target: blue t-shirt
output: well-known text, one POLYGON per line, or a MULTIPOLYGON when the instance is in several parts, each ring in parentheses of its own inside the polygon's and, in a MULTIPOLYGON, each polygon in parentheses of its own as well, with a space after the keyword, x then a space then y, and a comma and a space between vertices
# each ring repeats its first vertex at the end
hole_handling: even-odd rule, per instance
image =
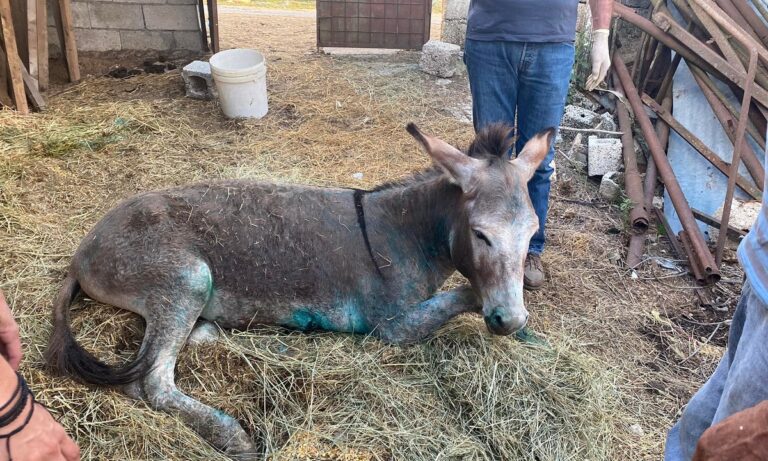
MULTIPOLYGON (((765 199, 767 194, 763 194, 763 204, 756 220, 746 237, 742 241, 738 248, 737 255, 747 278, 754 292, 765 305, 768 305, 768 204, 765 199)), ((768 192, 768 174, 765 183, 764 190, 768 192)), ((766 150, 766 167, 768 167, 768 147, 766 150)))
POLYGON ((543 42, 571 42, 575 40, 578 0, 471 0, 467 22, 467 38, 472 40, 489 41, 543 42))

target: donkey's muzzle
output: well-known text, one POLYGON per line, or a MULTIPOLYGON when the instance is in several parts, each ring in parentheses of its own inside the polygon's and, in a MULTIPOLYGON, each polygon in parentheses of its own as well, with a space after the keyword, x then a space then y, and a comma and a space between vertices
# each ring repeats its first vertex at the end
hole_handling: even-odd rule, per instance
POLYGON ((528 318, 528 313, 517 314, 508 309, 500 308, 496 308, 491 311, 492 312, 484 317, 487 326, 490 332, 497 335, 509 335, 521 329, 526 325, 528 318))

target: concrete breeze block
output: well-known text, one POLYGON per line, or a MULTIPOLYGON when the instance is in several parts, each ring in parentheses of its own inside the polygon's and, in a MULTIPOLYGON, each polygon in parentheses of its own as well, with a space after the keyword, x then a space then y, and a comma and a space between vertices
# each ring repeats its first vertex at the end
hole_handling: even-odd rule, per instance
POLYGON ((617 172, 608 172, 602 177, 599 189, 600 194, 607 202, 614 202, 618 200, 621 195, 622 189, 620 185, 622 181, 621 174, 617 172))
POLYGON ((599 115, 596 113, 587 109, 573 105, 567 105, 565 108, 562 123, 563 126, 574 128, 592 128, 599 120, 599 115))
POLYGON ((168 31, 134 30, 132 31, 120 31, 122 49, 127 50, 168 50, 173 48, 174 42, 173 33, 168 31))
POLYGON ((604 175, 610 172, 618 171, 623 167, 622 145, 621 140, 617 138, 599 138, 596 136, 588 136, 588 176, 595 176, 604 175))
POLYGON ((430 40, 423 46, 421 54, 420 65, 421 70, 428 74, 444 78, 452 77, 456 71, 461 50, 458 45, 443 42, 435 40, 430 40))
POLYGON ((195 31, 199 30, 199 25, 197 9, 196 5, 188 4, 190 5, 143 5, 143 11, 147 29, 158 30, 190 30, 195 31))
POLYGON ((91 27, 95 29, 144 29, 144 21, 141 5, 135 5, 111 3, 90 3, 89 6, 91 27))
MULTIPOLYGON (((71 8, 73 23, 73 27, 78 28, 91 28, 90 15, 88 3, 82 2, 71 2, 71 8)), ((49 24, 53 24, 56 23, 49 19, 49 24)), ((52 19, 52 14, 50 16, 52 19)))
POLYGON ((185 66, 182 70, 182 77, 185 83, 186 93, 187 96, 194 99, 202 99, 204 100, 216 98, 216 93, 209 63, 207 62, 196 60, 185 66))
POLYGON ((202 51, 202 41, 200 32, 186 31, 174 31, 173 34, 175 42, 174 48, 180 50, 187 50, 202 51))

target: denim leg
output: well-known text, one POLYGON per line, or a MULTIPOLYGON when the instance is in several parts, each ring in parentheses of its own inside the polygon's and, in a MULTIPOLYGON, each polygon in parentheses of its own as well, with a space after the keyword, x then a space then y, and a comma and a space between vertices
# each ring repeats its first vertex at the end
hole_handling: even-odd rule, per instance
POLYGON ((476 133, 487 125, 496 122, 505 122, 514 127, 518 93, 517 88, 517 63, 519 63, 522 44, 511 42, 504 42, 480 41, 467 39, 465 44, 464 59, 467 69, 473 106, 473 122, 476 133))
MULTIPOLYGON (((732 378, 732 367, 740 351, 751 347, 742 341, 742 334, 749 326, 746 321, 748 312, 753 307, 751 287, 745 283, 730 329, 727 349, 714 373, 688 403, 680 419, 669 432, 665 448, 665 461, 689 461, 692 457, 697 443, 703 432, 715 422, 724 400, 724 395, 729 386, 729 382, 732 378)), ((767 352, 765 346, 763 346, 763 353, 767 352)), ((747 381, 747 385, 753 384, 747 381)))
MULTIPOLYGON (((527 141, 541 130, 559 126, 562 117, 567 96, 571 72, 574 61, 574 46, 570 43, 527 43, 519 69, 517 110, 518 137, 516 143, 516 152, 520 152, 527 141)), ((529 195, 539 220, 539 229, 530 241, 529 252, 539 254, 543 252, 545 241, 545 228, 551 183, 550 178, 553 172, 554 146, 551 146, 547 155, 528 184, 529 195)))

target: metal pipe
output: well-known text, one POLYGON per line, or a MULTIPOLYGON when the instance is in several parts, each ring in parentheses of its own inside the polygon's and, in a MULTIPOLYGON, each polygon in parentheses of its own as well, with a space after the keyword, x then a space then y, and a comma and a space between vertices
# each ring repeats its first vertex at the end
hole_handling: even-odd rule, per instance
POLYGON ((674 75, 681 61, 682 57, 679 53, 675 53, 674 57, 667 72, 664 77, 661 84, 656 97, 657 102, 663 101, 667 95, 671 88, 672 83, 674 75))
POLYGON ((638 267, 642 261, 644 250, 646 235, 647 234, 644 233, 640 234, 632 234, 629 242, 626 263, 627 267, 634 269, 638 267))
POLYGON ((681 260, 686 257, 686 254, 678 239, 678 237, 674 234, 668 221, 662 210, 654 207, 653 210, 657 218, 657 222, 661 223, 669 240, 673 250, 677 258, 681 260))
MULTIPOLYGON (((745 19, 749 26, 749 28, 744 29, 748 32, 751 30, 757 37, 764 46, 768 46, 768 28, 762 21, 748 4, 746 0, 731 0, 736 9, 740 12, 742 17, 745 19)), ((759 2, 759 0, 755 0, 755 4, 759 2)))
POLYGON ((648 116, 645 112, 636 89, 632 83, 627 69, 619 54, 615 53, 613 59, 615 72, 625 90, 627 98, 632 108, 638 123, 642 131, 655 162, 659 173, 662 177, 668 193, 683 227, 690 235, 693 249, 702 263, 709 283, 716 283, 720 277, 718 269, 694 218, 689 205, 677 180, 666 156, 661 146, 648 116))
MULTIPOLYGON (((715 115, 732 144, 735 144, 735 135, 734 126, 736 125, 735 121, 728 110, 724 105, 717 97, 705 81, 706 75, 702 76, 703 72, 697 69, 692 69, 692 74, 694 78, 711 107, 715 115)), ((765 178, 765 172, 757 157, 750 147, 745 145, 742 155, 745 164, 758 189, 762 191, 765 178)), ((761 197, 753 197, 758 199, 761 197)))
MULTIPOLYGON (((629 212, 629 219, 632 230, 637 233, 644 233, 648 230, 649 224, 648 214, 645 204, 642 182, 641 181, 634 150, 634 142, 630 117, 627 109, 621 100, 617 100, 616 105, 616 111, 621 135, 623 158, 625 169, 625 188, 627 195, 632 202, 632 206, 629 212)), ((613 77, 613 81, 615 90, 621 93, 626 93, 617 78, 613 77)))
MULTIPOLYGON (((750 29, 746 20, 742 16, 740 12, 731 1, 727 0, 715 0, 716 3, 724 13, 743 29, 748 32, 750 29)), ((756 34, 753 38, 757 38, 756 34)))
MULTIPOLYGON (((751 102, 752 85, 751 82, 754 78, 757 69, 758 53, 756 48, 750 49, 750 59, 747 77, 747 84, 745 88, 741 106, 743 109, 739 118, 731 165, 731 174, 728 179, 728 186, 726 192, 721 221, 721 228, 727 228, 729 221, 739 162, 743 146, 749 109, 751 102)), ((716 261, 718 265, 722 262, 722 257, 725 244, 727 237, 727 232, 720 232, 718 238, 716 249, 716 261)))
MULTIPOLYGON (((649 96, 644 94, 642 97, 642 101, 683 138, 701 155, 722 173, 727 176, 731 175, 730 165, 724 161, 698 138, 675 119, 673 118, 671 114, 665 111, 649 96)), ((751 184, 749 180, 738 174, 737 170, 737 183, 742 190, 754 198, 759 200, 762 195, 759 190, 751 184)))
MULTIPOLYGON (((657 168, 652 156, 647 159, 646 173, 644 183, 644 196, 647 210, 653 209, 653 198, 655 194, 657 175, 657 168)), ((659 119, 656 126, 656 131, 662 150, 666 151, 670 131, 669 126, 663 120, 659 119)), ((667 111, 670 111, 672 107, 672 100, 671 95, 666 95, 662 102, 662 108, 667 111)))
POLYGON ((696 253, 693 249, 693 245, 689 235, 685 230, 679 232, 678 236, 686 255, 687 255, 689 269, 698 283, 703 284, 707 284, 707 279, 705 275, 705 271, 699 261, 696 253))

